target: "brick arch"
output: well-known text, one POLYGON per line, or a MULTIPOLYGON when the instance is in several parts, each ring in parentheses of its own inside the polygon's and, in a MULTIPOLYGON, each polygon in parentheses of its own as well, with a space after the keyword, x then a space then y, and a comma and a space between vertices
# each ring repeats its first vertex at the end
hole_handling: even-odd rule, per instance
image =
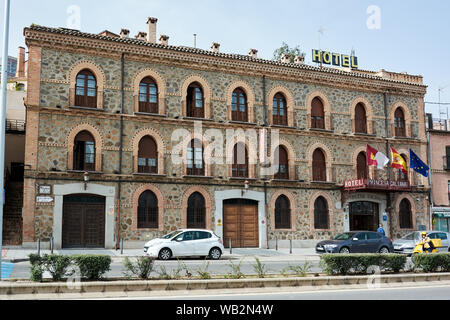
POLYGON ((295 180, 295 167, 296 155, 295 150, 291 144, 287 141, 283 139, 279 139, 279 143, 276 145, 272 146, 271 152, 270 153, 271 157, 271 162, 274 163, 275 159, 274 160, 274 155, 275 151, 278 146, 283 146, 286 150, 288 154, 289 175, 289 180, 295 180))
POLYGON ((157 198, 158 202, 158 231, 164 231, 164 216, 165 202, 163 194, 159 189, 159 188, 152 184, 144 184, 139 187, 133 192, 132 199, 133 216, 132 223, 132 230, 137 231, 137 230, 146 231, 150 231, 155 229, 138 229, 137 223, 138 219, 138 204, 139 198, 143 192, 148 190, 153 192, 157 198))
POLYGON ((411 112, 409 107, 404 103, 400 101, 395 101, 391 106, 389 116, 390 121, 391 125, 391 132, 393 137, 395 134, 395 125, 394 120, 395 112, 397 108, 401 108, 403 112, 405 117, 406 135, 407 137, 411 137, 411 112))
POLYGON ((188 199, 193 193, 198 192, 202 195, 205 201, 205 213, 206 229, 211 229, 212 225, 210 219, 211 221, 211 216, 212 202, 211 197, 208 191, 204 187, 200 186, 192 186, 186 190, 183 194, 181 201, 182 215, 182 228, 187 228, 187 217, 188 199))
POLYGON ((68 74, 69 86, 69 105, 74 107, 75 103, 75 98, 76 78, 79 72, 85 69, 89 70, 94 74, 96 78, 97 90, 97 109, 104 109, 104 100, 103 98, 104 88, 106 85, 106 77, 104 72, 100 66, 88 60, 84 60, 80 61, 71 67, 68 74))
POLYGON ((293 195, 291 191, 287 190, 277 190, 272 196, 269 203, 269 211, 271 215, 270 219, 272 228, 275 231, 296 231, 296 219, 295 221, 297 210, 297 205, 295 196, 293 195), (289 229, 275 229, 275 208, 276 200, 282 195, 286 196, 289 200, 290 201, 291 213, 291 228, 289 229))
POLYGON ((233 143, 226 143, 226 161, 228 168, 228 176, 232 178, 232 167, 234 156, 234 148, 237 143, 244 143, 247 152, 248 158, 249 179, 255 178, 255 166, 258 160, 257 157, 257 153, 256 146, 247 139, 238 139, 233 141, 233 143))
POLYGON ((158 131, 151 128, 145 128, 138 131, 134 136, 131 142, 131 147, 133 151, 133 164, 134 172, 138 172, 138 158, 139 144, 142 138, 146 136, 151 136, 155 141, 157 145, 158 159, 158 174, 164 174, 165 170, 164 165, 164 158, 166 151, 166 146, 163 140, 158 131))
POLYGON ((325 121, 325 129, 327 130, 331 130, 331 105, 328 98, 322 91, 318 90, 312 92, 308 95, 306 99, 307 119, 308 128, 311 128, 311 111, 312 107, 311 105, 314 98, 320 98, 322 102, 324 107, 325 121))
POLYGON ((68 150, 68 161, 67 165, 69 170, 73 170, 73 161, 74 153, 73 155, 74 145, 74 140, 77 134, 83 131, 87 131, 94 137, 95 143, 96 154, 95 159, 95 167, 96 165, 95 171, 100 172, 102 171, 102 153, 104 142, 103 138, 99 131, 96 127, 92 125, 87 123, 83 123, 76 126, 76 127, 72 128, 67 137, 66 143, 68 150))
POLYGON ((187 163, 187 149, 190 142, 195 139, 199 140, 202 144, 203 152, 203 158, 205 165, 205 176, 210 176, 213 162, 214 159, 209 158, 210 153, 206 153, 207 147, 208 147, 207 143, 207 139, 200 133, 193 131, 195 132, 189 132, 189 134, 185 136, 183 140, 180 144, 182 147, 182 174, 184 177, 187 173, 187 169, 186 165, 187 163))
POLYGON ((255 101, 255 96, 254 91, 248 83, 241 80, 232 82, 227 88, 226 91, 226 103, 228 111, 228 119, 231 120, 232 118, 232 111, 231 107, 232 103, 232 97, 233 93, 236 89, 241 88, 245 93, 247 97, 248 115, 248 123, 255 123, 255 113, 254 109, 255 101))
MULTIPOLYGON (((414 170, 410 170, 410 161, 409 156, 410 154, 408 149, 403 149, 405 148, 398 149, 394 147, 396 146, 392 146, 400 155, 404 155, 405 156, 404 159, 406 161, 408 174, 407 173, 409 181, 412 183, 413 181, 414 170)), ((395 171, 394 176, 396 173, 395 171)))
POLYGON ((166 103, 165 99, 167 90, 165 81, 159 73, 153 70, 149 69, 145 69, 137 73, 134 78, 133 83, 133 90, 134 112, 139 112, 139 86, 142 80, 147 77, 150 77, 155 80, 156 84, 158 88, 158 113, 162 115, 166 114, 166 103))
POLYGON ((370 134, 374 134, 373 121, 373 109, 369 101, 365 98, 361 96, 355 98, 352 102, 350 106, 350 111, 352 122, 352 132, 355 132, 355 110, 356 106, 360 103, 364 106, 366 113, 367 129, 367 133, 370 134))
POLYGON ((308 148, 307 154, 308 164, 310 172, 310 178, 312 182, 313 172, 312 168, 313 166, 313 154, 315 150, 319 148, 320 149, 324 152, 326 164, 326 168, 327 182, 331 182, 332 180, 332 166, 334 159, 333 155, 330 149, 324 144, 320 142, 316 142, 308 148))
POLYGON ((295 101, 292 93, 290 90, 283 86, 274 86, 269 92, 267 96, 267 102, 269 103, 268 114, 269 120, 269 124, 273 125, 273 112, 272 103, 274 96, 278 93, 279 93, 283 94, 286 100, 287 106, 288 126, 294 127, 294 111, 295 101))
POLYGON ((401 231, 410 230, 416 230, 416 208, 415 201, 411 195, 406 193, 399 194, 395 202, 395 213, 396 211, 395 218, 397 219, 396 224, 397 228, 401 231), (411 208, 412 229, 400 229, 400 221, 399 216, 400 204, 403 199, 406 199, 410 202, 411 208))
POLYGON ((328 193, 324 191, 316 191, 310 198, 309 206, 310 224, 310 229, 313 231, 317 232, 326 231, 333 232, 334 230, 334 203, 335 201, 328 193), (321 196, 326 199, 328 205, 329 219, 329 229, 315 229, 314 226, 314 207, 315 201, 321 196))
POLYGON ((182 116, 187 117, 187 104, 186 100, 188 88, 191 83, 198 82, 202 86, 204 97, 204 104, 205 118, 210 119, 212 114, 211 109, 211 105, 212 93, 211 88, 207 81, 202 77, 198 75, 189 75, 183 82, 180 93, 182 98, 182 116))
MULTIPOLYGON (((354 179, 358 178, 357 177, 357 159, 358 155, 362 152, 366 153, 366 161, 367 159, 367 146, 361 146, 354 150, 354 151, 352 155, 352 160, 354 179)), ((374 166, 370 166, 369 169, 369 177, 372 176, 373 178, 375 168, 374 166)))

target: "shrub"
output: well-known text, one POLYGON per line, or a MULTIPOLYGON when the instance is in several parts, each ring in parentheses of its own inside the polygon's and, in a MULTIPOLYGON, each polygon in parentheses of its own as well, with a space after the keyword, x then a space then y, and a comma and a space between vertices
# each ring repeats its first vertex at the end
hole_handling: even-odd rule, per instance
POLYGON ((34 266, 33 264, 30 270, 30 280, 34 281, 35 282, 42 282, 44 269, 43 271, 43 266, 39 264, 35 264, 34 266))
POLYGON ((397 254, 325 254, 321 256, 321 265, 325 273, 332 275, 340 274, 341 275, 367 273, 368 268, 372 266, 378 266, 381 271, 391 271, 398 272, 403 269, 406 263, 406 256, 397 254))
POLYGON ((136 276, 141 279, 149 279, 150 275, 153 270, 155 258, 144 256, 142 257, 138 257, 134 263, 130 261, 128 257, 125 257, 124 264, 125 269, 126 268, 127 272, 125 272, 125 275, 129 276, 133 275, 136 276))
POLYGON ((230 264, 231 272, 226 275, 225 274, 225 278, 238 279, 244 278, 246 276, 241 272, 241 268, 242 260, 236 265, 232 263, 234 262, 230 261, 230 264))
POLYGON ((211 279, 211 275, 208 269, 209 269, 209 261, 207 261, 203 268, 199 268, 198 267, 197 272, 201 279, 205 280, 210 279, 211 279))
POLYGON ((415 255, 413 260, 415 269, 421 269, 425 272, 437 272, 439 271, 446 272, 450 271, 450 253, 434 253, 430 254, 419 254, 415 255))
POLYGON ((79 267, 81 277, 86 278, 91 281, 100 280, 105 273, 110 270, 111 261, 111 257, 107 255, 73 255, 72 259, 75 265, 79 267))
POLYGON ((258 275, 259 278, 264 278, 268 271, 266 265, 262 264, 260 260, 256 257, 255 256, 256 263, 252 265, 253 267, 253 268, 258 275))
POLYGON ((61 281, 64 277, 72 275, 72 272, 68 269, 71 265, 72 261, 70 256, 64 255, 50 254, 52 255, 45 254, 41 259, 41 265, 45 270, 50 272, 54 281, 61 281))
POLYGON ((287 276, 289 275, 289 272, 291 272, 297 276, 300 277, 305 277, 307 273, 311 270, 312 264, 308 261, 307 261, 302 265, 298 265, 292 266, 290 265, 282 269, 281 272, 282 275, 287 276))

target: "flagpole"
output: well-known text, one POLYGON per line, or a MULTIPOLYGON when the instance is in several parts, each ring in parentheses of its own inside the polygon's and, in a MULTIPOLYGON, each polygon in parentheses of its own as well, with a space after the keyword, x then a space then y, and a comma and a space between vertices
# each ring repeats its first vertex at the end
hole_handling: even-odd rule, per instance
POLYGON ((5 0, 4 3, 5 7, 4 10, 4 14, 3 55, 2 60, 1 81, 0 104, 0 171, 1 175, 0 180, 0 240, 0 280, 2 279, 1 275, 2 255, 2 248, 3 214, 3 206, 5 202, 4 182, 5 176, 4 164, 5 148, 5 140, 6 110, 7 66, 8 52, 9 30, 9 22, 10 4, 10 0, 5 0))

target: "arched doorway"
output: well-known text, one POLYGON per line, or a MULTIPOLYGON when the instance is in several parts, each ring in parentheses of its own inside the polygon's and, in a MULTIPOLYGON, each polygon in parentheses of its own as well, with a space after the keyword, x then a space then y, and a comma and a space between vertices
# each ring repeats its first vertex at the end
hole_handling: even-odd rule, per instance
POLYGON ((105 248, 105 197, 95 195, 77 194, 64 196, 63 201, 62 239, 62 248, 105 248))
POLYGON ((360 201, 356 202, 350 202, 350 231, 376 231, 378 227, 379 223, 379 204, 374 202, 364 201, 360 201))
POLYGON ((232 199, 223 201, 223 221, 224 227, 223 238, 225 247, 229 247, 230 237, 232 241, 232 247, 237 248, 251 248, 259 246, 258 206, 258 201, 243 199, 232 199))

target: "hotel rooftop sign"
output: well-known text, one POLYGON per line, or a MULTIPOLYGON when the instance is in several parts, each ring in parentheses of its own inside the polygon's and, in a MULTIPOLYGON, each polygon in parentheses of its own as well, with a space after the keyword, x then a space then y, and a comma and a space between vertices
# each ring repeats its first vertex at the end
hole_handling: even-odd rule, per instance
POLYGON ((330 65, 350 68, 357 69, 358 67, 358 59, 356 56, 352 56, 343 54, 334 53, 313 49, 312 52, 312 58, 313 62, 317 63, 330 65))

